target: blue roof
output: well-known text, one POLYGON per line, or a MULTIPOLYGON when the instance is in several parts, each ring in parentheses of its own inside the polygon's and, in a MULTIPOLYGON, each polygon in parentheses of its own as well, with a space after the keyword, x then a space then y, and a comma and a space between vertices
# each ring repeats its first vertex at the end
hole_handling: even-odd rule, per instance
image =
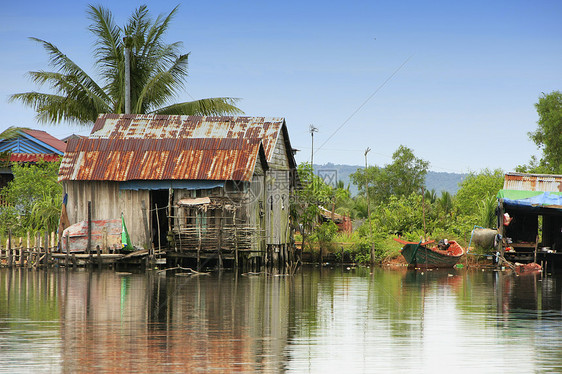
POLYGON ((57 143, 61 141, 40 130, 19 130, 16 138, 5 140, 0 140, 0 152, 22 153, 31 154, 54 154, 63 155, 64 151, 60 149, 61 147, 55 147, 53 143, 55 139, 57 143), (39 136, 32 136, 34 135, 41 135, 39 136))

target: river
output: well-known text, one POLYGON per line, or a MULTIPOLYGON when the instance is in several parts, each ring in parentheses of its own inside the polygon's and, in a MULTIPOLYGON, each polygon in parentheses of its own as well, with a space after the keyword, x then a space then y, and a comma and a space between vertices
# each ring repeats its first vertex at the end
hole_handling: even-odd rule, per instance
POLYGON ((282 276, 225 272, 191 276, 169 272, 120 273, 110 270, 48 270, 0 269, 0 373, 73 373, 77 372, 162 373, 232 372, 251 373, 348 373, 407 372, 503 373, 562 372, 562 276, 537 273, 517 276, 509 272, 463 269, 458 270, 408 271, 404 268, 360 268, 337 266, 299 269, 293 276, 282 276))

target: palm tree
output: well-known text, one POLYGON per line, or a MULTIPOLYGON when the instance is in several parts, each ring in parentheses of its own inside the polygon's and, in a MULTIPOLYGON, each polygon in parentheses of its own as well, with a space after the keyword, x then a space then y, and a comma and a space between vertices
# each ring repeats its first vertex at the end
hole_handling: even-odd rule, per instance
POLYGON ((30 38, 42 45, 49 55, 51 65, 56 71, 32 71, 28 73, 34 82, 40 86, 47 84, 54 93, 29 92, 15 94, 10 97, 10 101, 19 101, 35 110, 39 122, 57 123, 63 120, 85 125, 93 123, 100 113, 123 113, 125 104, 125 46, 130 50, 130 84, 131 112, 139 114, 172 114, 205 115, 239 114, 243 112, 234 105, 239 99, 219 97, 171 104, 172 99, 184 88, 187 76, 188 54, 179 54, 181 42, 166 44, 162 39, 178 7, 174 8, 166 17, 161 15, 153 22, 145 5, 138 7, 123 28, 116 25, 112 13, 103 7, 89 5, 87 14, 92 22, 89 28, 96 38, 95 65, 99 72, 103 85, 99 84, 89 75, 54 45, 38 38, 30 38))
POLYGON ((453 198, 449 191, 442 190, 441 192, 441 196, 438 200, 438 204, 441 210, 446 216, 450 214, 452 212, 453 208, 453 198))

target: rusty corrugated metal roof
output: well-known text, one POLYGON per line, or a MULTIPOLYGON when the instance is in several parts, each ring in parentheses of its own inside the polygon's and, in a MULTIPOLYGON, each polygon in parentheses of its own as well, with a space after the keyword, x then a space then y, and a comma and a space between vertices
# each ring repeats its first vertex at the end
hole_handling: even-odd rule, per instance
POLYGON ((506 173, 505 176, 503 189, 511 190, 530 191, 553 192, 558 192, 562 191, 562 175, 535 174, 513 173, 506 173))
POLYGON ((266 159, 261 140, 238 138, 234 139, 170 138, 152 139, 112 137, 114 138, 105 138, 71 139, 63 158, 59 172, 59 181, 76 180, 120 181, 137 180, 227 180, 250 181, 260 157, 266 159))
POLYGON ((32 162, 37 162, 41 160, 48 162, 55 162, 60 160, 61 156, 57 154, 42 154, 20 153, 12 153, 8 155, 11 162, 25 162, 23 163, 32 162))
POLYGON ((89 138, 106 139, 169 139, 192 138, 235 139, 239 138, 254 139, 259 139, 263 144, 267 162, 271 161, 277 141, 285 123, 284 118, 278 117, 203 116, 159 115, 115 114, 103 114, 98 117, 89 138))

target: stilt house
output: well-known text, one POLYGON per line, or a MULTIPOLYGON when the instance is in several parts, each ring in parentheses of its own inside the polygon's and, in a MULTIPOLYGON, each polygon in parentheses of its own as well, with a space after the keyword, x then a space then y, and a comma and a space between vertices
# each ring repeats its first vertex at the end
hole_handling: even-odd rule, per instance
POLYGON ((260 257, 267 261, 279 253, 286 255, 291 236, 289 224, 289 199, 295 184, 292 174, 296 166, 284 118, 244 117, 221 117, 105 114, 99 116, 88 139, 70 139, 60 168, 59 177, 68 196, 67 210, 70 223, 88 219, 88 208, 92 220, 124 217, 133 244, 138 247, 155 247, 168 248, 170 255, 198 258, 218 256, 220 260, 227 259, 238 260, 239 256, 260 257))
POLYGON ((502 238, 500 252, 508 260, 520 262, 534 262, 541 263, 549 270, 555 267, 559 268, 562 264, 562 175, 507 173, 505 175, 503 189, 498 192, 498 208, 497 212, 499 233, 502 238))

